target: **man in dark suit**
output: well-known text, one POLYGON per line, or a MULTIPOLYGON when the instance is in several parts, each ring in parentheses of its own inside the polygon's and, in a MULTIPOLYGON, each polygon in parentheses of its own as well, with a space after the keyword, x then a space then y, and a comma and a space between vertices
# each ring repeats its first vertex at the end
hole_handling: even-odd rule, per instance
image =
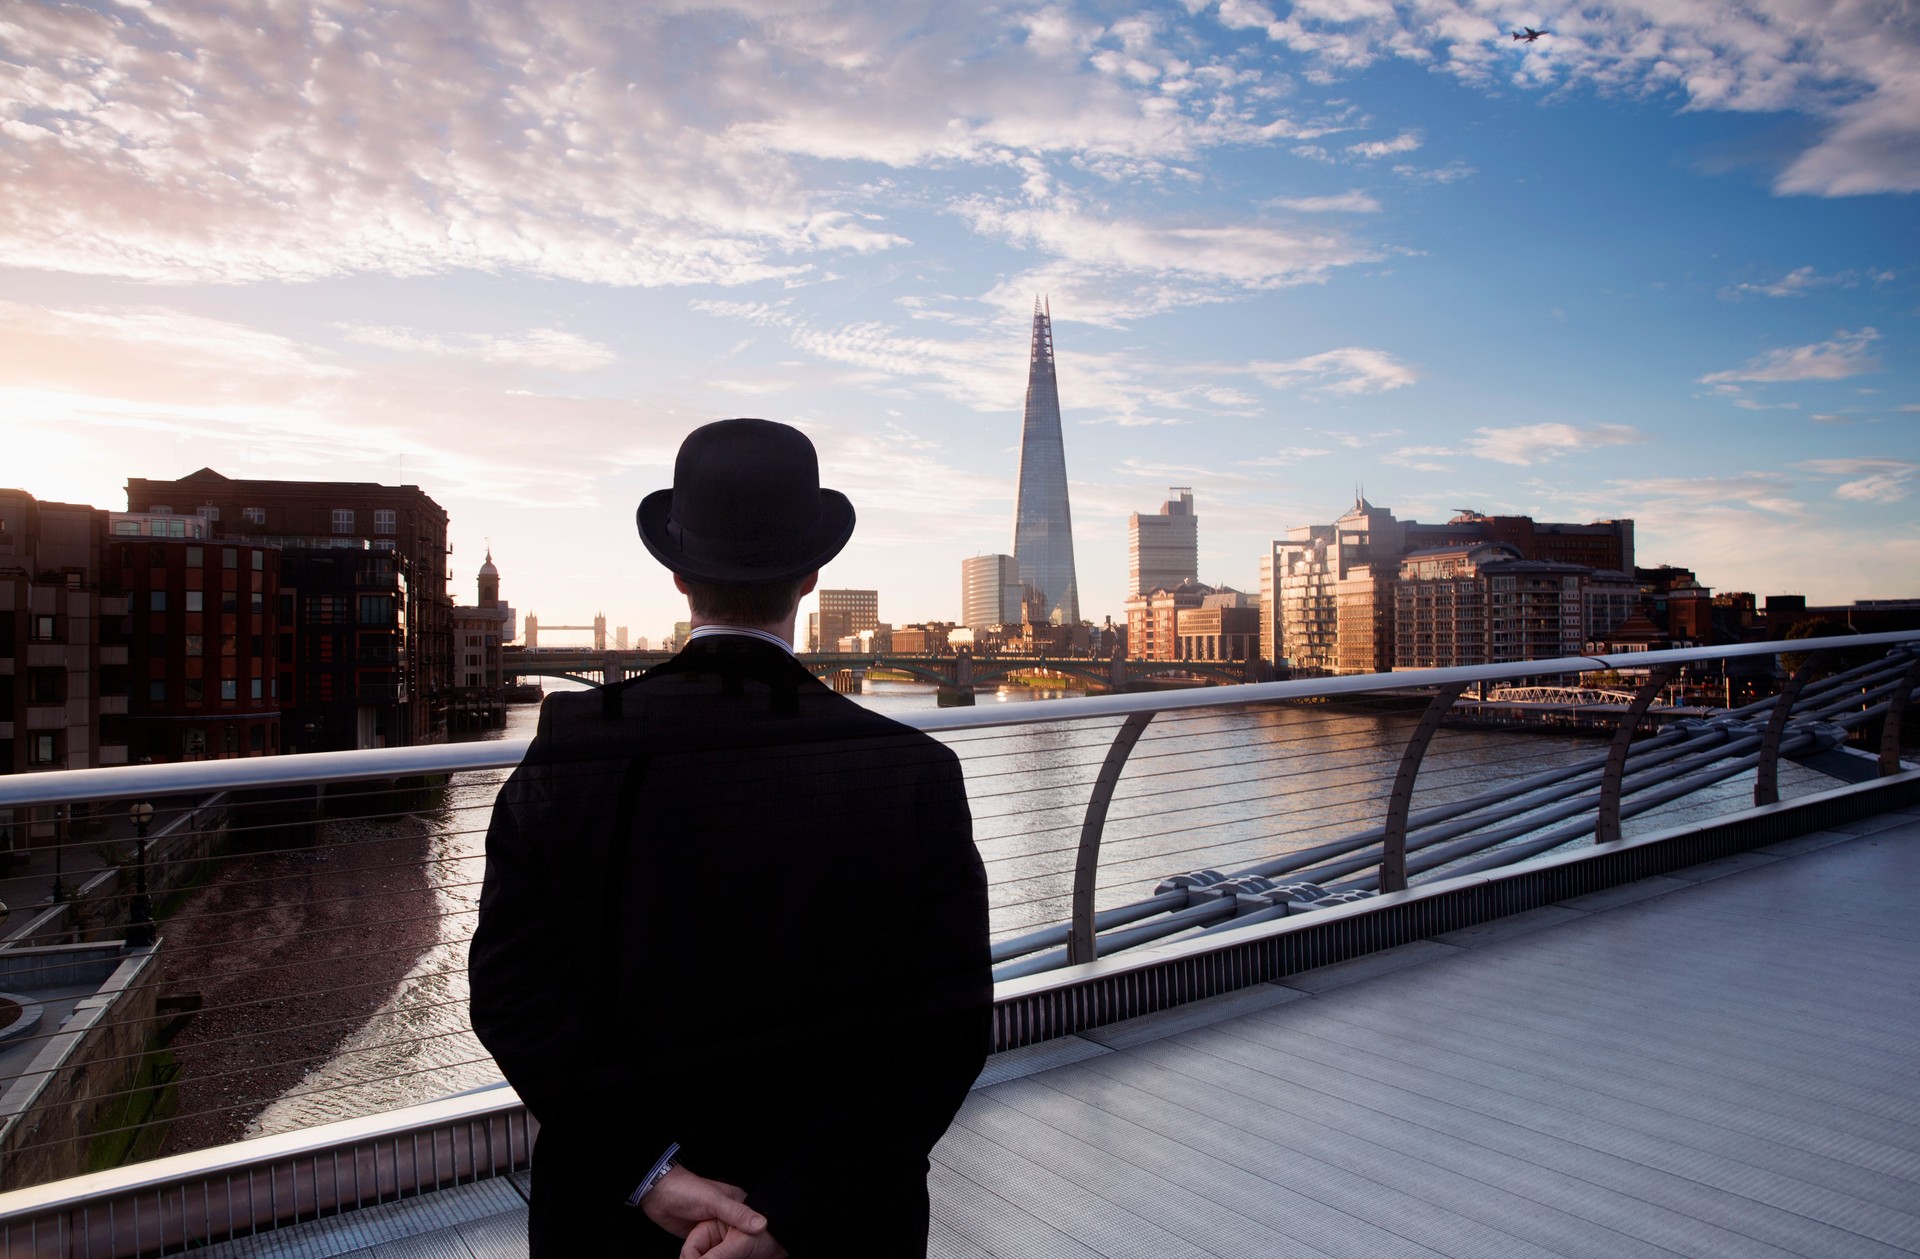
POLYGON ((820 487, 812 443, 791 427, 743 418, 701 427, 681 446, 672 489, 649 494, 636 513, 642 540, 691 601, 693 637, 673 660, 618 687, 548 697, 533 744, 495 803, 470 970, 473 1027, 538 1121, 529 1237, 535 1259, 612 1254, 736 1258, 925 1255, 928 1154, 961 1104, 988 1048, 991 1001, 984 883, 957 757, 936 741, 834 694, 791 656, 796 605, 852 533, 854 510, 842 494, 820 487))

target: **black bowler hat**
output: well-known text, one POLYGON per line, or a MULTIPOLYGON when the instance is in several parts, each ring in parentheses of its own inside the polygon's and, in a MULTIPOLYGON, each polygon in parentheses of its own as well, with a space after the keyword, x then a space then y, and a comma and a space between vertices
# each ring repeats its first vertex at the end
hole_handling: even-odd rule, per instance
POLYGON ((635 514, 640 535, 649 552, 672 572, 694 580, 719 584, 747 584, 797 579, 823 566, 843 548, 852 533, 856 513, 844 494, 820 487, 817 456, 811 441, 796 428, 762 419, 735 418, 704 425, 687 436, 677 454, 672 488, 653 491, 642 500, 635 514))

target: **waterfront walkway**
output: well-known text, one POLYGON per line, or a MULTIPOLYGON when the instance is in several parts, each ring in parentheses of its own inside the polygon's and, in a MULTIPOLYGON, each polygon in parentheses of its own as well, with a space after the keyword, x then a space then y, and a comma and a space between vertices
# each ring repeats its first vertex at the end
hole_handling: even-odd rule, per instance
MULTIPOLYGON (((1909 809, 1115 1026, 996 1057, 934 1157, 932 1254, 947 1259, 1191 1256, 1512 1259, 1528 1256, 1884 1256, 1920 1254, 1920 832, 1920 810, 1909 809)), ((524 1254, 524 1201, 514 1180, 493 1180, 200 1251, 211 1258, 481 1259, 524 1254)))

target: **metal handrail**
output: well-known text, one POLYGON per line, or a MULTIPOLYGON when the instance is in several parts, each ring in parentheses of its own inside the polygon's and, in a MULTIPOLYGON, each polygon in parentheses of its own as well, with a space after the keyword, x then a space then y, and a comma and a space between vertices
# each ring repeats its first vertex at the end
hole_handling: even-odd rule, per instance
MULTIPOLYGON (((1559 657, 1547 660, 1197 688, 1182 691, 1101 695, 1004 708, 953 708, 896 715, 903 724, 932 733, 1242 706, 1292 700, 1350 698, 1376 693, 1611 669, 1645 670, 1653 666, 1920 643, 1920 630, 1854 636, 1648 652, 1559 657)), ((88 769, 0 777, 0 807, 110 800, 137 794, 160 795, 392 778, 515 767, 531 741, 520 739, 88 769)))

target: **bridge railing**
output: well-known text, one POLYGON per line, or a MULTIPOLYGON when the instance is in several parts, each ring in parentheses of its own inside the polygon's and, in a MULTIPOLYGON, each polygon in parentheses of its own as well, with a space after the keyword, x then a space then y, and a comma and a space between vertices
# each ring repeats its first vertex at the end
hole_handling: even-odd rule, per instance
MULTIPOLYGON (((492 797, 527 741, 500 741, 91 770, 0 779, 0 823, 13 831, 15 873, 0 886, 14 906, 0 950, 0 988, 39 1021, 0 1032, 0 1190, 171 1153, 155 1173, 183 1197, 151 1200, 155 1233, 90 1249, 73 1244, 79 1218, 111 1240, 128 1230, 124 1209, 109 1228, 92 1214, 84 1181, 54 1183, 36 1197, 0 1199, 0 1253, 131 1254, 213 1237, 525 1163, 526 1131, 508 1096, 440 1102, 498 1079, 465 1021, 464 966, 492 797), (280 1146, 305 1150, 297 1172, 248 1171, 243 1198, 228 1170, 224 1205, 190 1228, 184 1165, 202 1195, 231 1141, 277 1133, 280 1146), (327 1171, 297 1134, 339 1120, 363 1125, 327 1171), (432 1122, 379 1115, 436 1105, 432 1122), (125 819, 141 803, 153 808, 143 832, 125 819), (70 1248, 35 1250, 45 1235, 70 1248)), ((1045 1012, 1047 992, 1126 971, 1112 964, 1174 948, 1341 927, 1405 896, 1576 847, 1822 790, 1837 780, 1898 773, 1901 714, 1920 681, 1920 632, 1032 702, 899 713, 960 753, 991 894, 1003 1048, 1073 1029, 1067 1015, 1045 1012), (1453 701, 1485 685, 1627 670, 1645 678, 1614 736, 1448 728, 1453 701), (1778 695, 1710 718, 1655 726, 1641 719, 1679 672, 1744 662, 1767 672, 1782 650, 1804 657, 1778 695)), ((1122 1006, 1077 999, 1071 1019, 1107 1019, 1122 1006)))

